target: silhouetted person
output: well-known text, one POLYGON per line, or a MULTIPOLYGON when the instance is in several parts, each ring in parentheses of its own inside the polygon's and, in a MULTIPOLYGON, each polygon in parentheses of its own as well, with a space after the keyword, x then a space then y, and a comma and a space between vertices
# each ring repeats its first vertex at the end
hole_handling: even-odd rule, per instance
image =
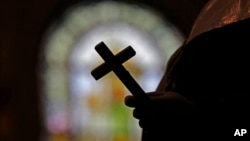
POLYGON ((250 119, 249 114, 250 109, 249 88, 249 70, 250 52, 248 51, 250 46, 250 9, 250 1, 244 0, 213 0, 208 2, 197 19, 194 25, 191 33, 184 44, 173 55, 168 63, 166 72, 161 81, 156 91, 148 93, 148 101, 144 104, 139 104, 137 100, 132 96, 125 97, 125 104, 130 107, 134 108, 133 116, 139 120, 139 125, 147 132, 143 140, 171 140, 172 138, 187 137, 201 138, 214 137, 233 137, 236 129, 248 129, 248 133, 244 135, 248 137, 250 133, 249 122, 250 119))

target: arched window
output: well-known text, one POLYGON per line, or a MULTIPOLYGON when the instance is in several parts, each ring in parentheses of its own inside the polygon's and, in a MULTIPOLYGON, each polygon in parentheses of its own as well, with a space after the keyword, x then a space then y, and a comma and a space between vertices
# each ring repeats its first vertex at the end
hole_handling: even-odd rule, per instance
POLYGON ((125 106, 123 102, 124 96, 130 94, 120 81, 111 73, 96 82, 90 74, 91 70, 103 62, 94 49, 95 45, 102 41, 115 53, 130 45, 134 48, 137 54, 124 64, 127 69, 146 92, 155 90, 163 74, 168 60, 171 55, 183 42, 183 38, 176 28, 154 11, 150 9, 136 5, 108 1, 86 5, 80 4, 70 8, 57 23, 51 26, 44 40, 44 50, 43 54, 44 58, 43 66, 44 70, 41 74, 43 84, 44 122, 46 139, 50 141, 94 141, 140 141, 141 131, 136 120, 132 116, 131 109, 125 106))

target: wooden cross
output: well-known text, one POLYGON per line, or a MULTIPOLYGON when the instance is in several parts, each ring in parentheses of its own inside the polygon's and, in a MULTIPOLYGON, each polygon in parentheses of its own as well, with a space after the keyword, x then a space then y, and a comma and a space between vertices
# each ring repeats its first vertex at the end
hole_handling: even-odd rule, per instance
MULTIPOLYGON (((143 90, 124 67, 122 64, 129 59, 135 55, 136 53, 132 47, 130 46, 126 48, 116 55, 113 55, 113 54, 104 43, 105 42, 100 42, 100 43, 96 45, 95 49, 104 60, 105 62, 95 69, 91 71, 92 76, 97 80, 99 79, 111 71, 113 71, 116 75, 122 82, 137 100, 142 104, 144 104, 147 100, 145 92, 143 90)), ((148 141, 149 139, 149 135, 147 131, 143 129, 142 134, 142 141, 148 141)))
POLYGON ((130 74, 122 64, 129 59, 135 55, 136 53, 132 47, 130 46, 129 46, 116 55, 113 54, 105 44, 104 42, 100 42, 100 43, 96 45, 95 49, 105 62, 95 69, 91 71, 92 76, 97 80, 99 79, 111 71, 113 71, 116 75, 122 82, 125 86, 132 94, 136 99, 140 101, 145 99, 145 93, 143 90, 133 78, 130 74))

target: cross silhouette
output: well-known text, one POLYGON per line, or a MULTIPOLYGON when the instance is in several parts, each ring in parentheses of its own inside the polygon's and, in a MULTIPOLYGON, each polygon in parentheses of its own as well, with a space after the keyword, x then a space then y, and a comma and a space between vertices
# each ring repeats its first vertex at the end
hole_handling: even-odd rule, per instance
POLYGON ((113 54, 105 44, 104 42, 101 42, 95 46, 95 49, 105 62, 95 69, 91 71, 92 76, 97 80, 99 79, 108 73, 112 71, 116 74, 116 75, 122 82, 125 86, 132 94, 137 100, 141 100, 145 99, 145 93, 144 91, 133 78, 130 74, 122 64, 129 59, 135 55, 136 53, 132 47, 130 46, 129 46, 120 52, 116 55, 113 54))
MULTIPOLYGON (((95 49, 105 62, 95 69, 91 71, 92 76, 97 80, 99 79, 111 71, 113 71, 116 75, 133 95, 142 105, 147 100, 146 95, 144 91, 139 85, 122 64, 129 59, 135 55, 136 53, 133 48, 129 46, 116 55, 113 55, 113 54, 105 44, 104 42, 100 42, 100 43, 96 45, 95 49)), ((142 141, 148 141, 148 133, 145 129, 142 132, 142 141)))

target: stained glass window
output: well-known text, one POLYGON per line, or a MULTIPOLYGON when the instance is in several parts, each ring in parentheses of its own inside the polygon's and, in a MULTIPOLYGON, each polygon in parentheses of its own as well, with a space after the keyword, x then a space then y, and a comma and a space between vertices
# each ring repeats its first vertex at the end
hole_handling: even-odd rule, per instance
POLYGON ((166 66, 166 63, 171 55, 183 42, 183 38, 174 25, 164 19, 152 9, 144 8, 136 5, 108 1, 86 5, 80 4, 72 7, 64 13, 63 17, 49 29, 44 41, 44 60, 43 65, 44 69, 41 73, 43 87, 44 123, 45 130, 44 133, 45 140, 52 141, 139 141, 141 137, 141 130, 138 125, 137 120, 132 117, 132 109, 125 106, 123 101, 125 96, 130 94, 121 82, 116 77, 112 72, 108 74, 100 80, 95 81, 90 74, 91 70, 102 63, 103 61, 94 50, 95 45, 102 41, 109 46, 113 53, 116 53, 130 45, 134 48, 137 54, 124 64, 127 69, 146 92, 154 91, 162 76, 166 66))

